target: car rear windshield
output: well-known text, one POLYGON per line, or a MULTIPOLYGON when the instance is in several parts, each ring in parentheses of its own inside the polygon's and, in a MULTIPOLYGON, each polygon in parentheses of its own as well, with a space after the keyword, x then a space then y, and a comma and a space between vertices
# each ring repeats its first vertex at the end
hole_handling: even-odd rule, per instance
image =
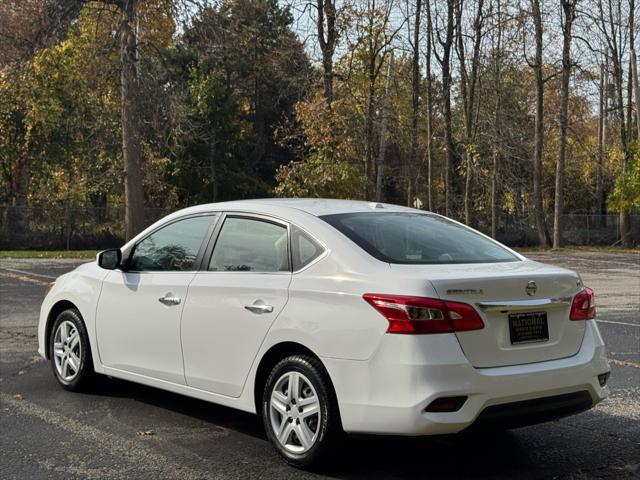
POLYGON ((400 264, 444 264, 489 263, 520 261, 517 257, 498 244, 468 229, 442 217, 430 214, 395 212, 361 212, 329 215, 319 217, 334 227, 375 258, 389 263, 400 264))

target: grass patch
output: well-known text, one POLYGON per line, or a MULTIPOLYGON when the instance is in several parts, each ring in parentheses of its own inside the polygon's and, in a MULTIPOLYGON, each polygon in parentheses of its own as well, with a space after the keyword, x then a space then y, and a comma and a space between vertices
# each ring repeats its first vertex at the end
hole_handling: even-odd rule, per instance
POLYGON ((93 259, 98 251, 94 250, 50 250, 0 250, 0 259, 35 259, 39 258, 46 259, 57 259, 70 258, 93 259))

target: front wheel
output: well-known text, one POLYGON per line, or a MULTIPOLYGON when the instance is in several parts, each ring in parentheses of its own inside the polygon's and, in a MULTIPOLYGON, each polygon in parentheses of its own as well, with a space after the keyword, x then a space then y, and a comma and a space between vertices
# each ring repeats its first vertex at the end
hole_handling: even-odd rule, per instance
POLYGON ((94 375, 90 346, 86 329, 79 311, 75 309, 68 309, 59 314, 52 328, 49 343, 50 357, 54 374, 59 383, 67 390, 76 391, 82 390, 89 382, 94 375))
POLYGON ((341 432, 338 410, 325 369, 317 359, 304 355, 295 355, 281 360, 273 369, 266 382, 262 404, 262 415, 267 436, 279 454, 290 464, 297 467, 317 466, 321 459, 325 458, 330 450, 335 447, 341 432))

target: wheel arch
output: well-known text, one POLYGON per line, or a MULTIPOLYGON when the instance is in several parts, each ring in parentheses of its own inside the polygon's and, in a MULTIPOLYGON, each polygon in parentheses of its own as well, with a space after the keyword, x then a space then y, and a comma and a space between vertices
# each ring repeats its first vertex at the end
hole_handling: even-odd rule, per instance
MULTIPOLYGON (((51 308, 48 315, 45 330, 45 350, 46 360, 50 359, 49 343, 50 339, 51 331, 56 320, 59 314, 66 310, 71 309, 80 310, 73 302, 65 299, 56 302, 51 308)), ((84 324, 84 318, 80 315, 81 319, 84 324)))
POLYGON ((274 366, 282 359, 294 355, 307 355, 317 359, 322 366, 327 377, 333 398, 338 410, 338 417, 341 418, 339 410, 340 409, 332 379, 327 369, 319 356, 306 346, 296 342, 285 341, 274 345, 269 348, 262 357, 256 371, 254 386, 254 401, 256 412, 260 417, 262 411, 261 406, 262 396, 269 374, 274 366))

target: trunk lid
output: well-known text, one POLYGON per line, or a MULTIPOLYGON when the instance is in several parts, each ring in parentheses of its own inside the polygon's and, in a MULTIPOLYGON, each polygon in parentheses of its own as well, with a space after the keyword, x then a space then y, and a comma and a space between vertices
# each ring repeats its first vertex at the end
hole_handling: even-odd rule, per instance
POLYGON ((417 277, 429 281, 441 299, 461 302, 473 305, 480 315, 485 325, 484 329, 455 333, 465 355, 474 367, 482 368, 523 364, 568 357, 576 354, 581 345, 586 327, 585 321, 569 321, 569 315, 572 298, 583 286, 577 273, 568 270, 531 261, 524 261, 486 264, 390 265, 393 270, 400 271, 410 277, 417 277), (528 313, 546 313, 548 333, 548 340, 512 344, 509 316, 516 317, 528 313))

